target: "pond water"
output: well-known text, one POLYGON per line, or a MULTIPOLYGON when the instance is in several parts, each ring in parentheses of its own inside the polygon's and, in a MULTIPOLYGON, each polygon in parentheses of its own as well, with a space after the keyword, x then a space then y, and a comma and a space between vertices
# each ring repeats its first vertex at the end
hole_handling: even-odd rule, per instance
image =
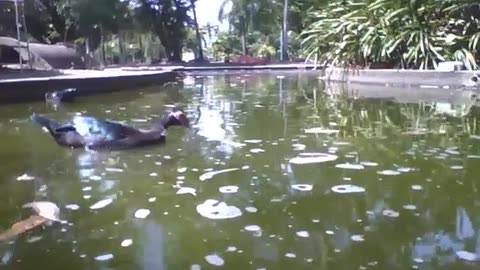
POLYGON ((470 93, 444 89, 398 92, 379 87, 344 88, 319 81, 317 73, 300 71, 279 73, 210 73, 186 75, 175 84, 83 98, 55 109, 42 103, 0 106, 1 169, 0 174, 0 228, 3 232, 32 213, 21 206, 32 201, 50 201, 60 206, 60 218, 66 222, 36 228, 9 241, 0 242, 0 269, 84 269, 427 269, 472 269, 480 267, 475 261, 480 254, 480 198, 477 175, 480 171, 479 111, 470 93), (150 118, 168 109, 165 105, 180 103, 197 122, 191 131, 176 127, 169 130, 166 144, 123 151, 93 152, 63 148, 55 144, 48 134, 30 122, 29 115, 36 112, 61 119, 79 112, 126 122, 140 127, 147 126, 150 118), (25 174, 33 177, 17 178, 25 174))

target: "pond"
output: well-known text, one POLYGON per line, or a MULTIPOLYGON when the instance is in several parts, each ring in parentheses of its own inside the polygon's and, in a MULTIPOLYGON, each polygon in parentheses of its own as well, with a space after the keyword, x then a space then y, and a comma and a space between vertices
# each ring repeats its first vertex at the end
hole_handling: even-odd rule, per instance
POLYGON ((0 229, 5 232, 15 223, 30 216, 31 211, 21 206, 31 201, 49 201, 59 205, 61 222, 35 228, 8 241, 0 242, 0 268, 9 269, 75 269, 419 269, 469 269, 479 267, 475 261, 480 254, 480 198, 477 174, 480 170, 479 111, 470 92, 451 89, 406 90, 399 92, 380 86, 342 86, 323 83, 315 71, 275 72, 194 73, 186 75, 173 84, 83 98, 55 109, 42 102, 0 107, 1 170, 0 195, 0 229), (63 148, 55 144, 49 135, 29 121, 29 116, 34 112, 60 119, 80 112, 129 123, 140 127, 147 126, 150 118, 161 113, 174 103, 181 104, 196 122, 191 131, 176 127, 169 129, 166 144, 122 151, 91 151, 63 148))

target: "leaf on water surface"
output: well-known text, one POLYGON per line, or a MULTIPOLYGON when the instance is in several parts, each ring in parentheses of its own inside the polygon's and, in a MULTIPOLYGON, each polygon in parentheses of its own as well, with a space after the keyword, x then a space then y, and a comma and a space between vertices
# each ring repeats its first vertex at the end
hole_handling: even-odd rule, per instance
POLYGON ((479 257, 474 253, 463 250, 459 251, 457 251, 456 254, 459 258, 468 261, 479 261, 479 257))
POLYGON ((18 222, 12 225, 12 227, 8 230, 0 234, 0 241, 6 241, 11 239, 17 236, 38 226, 43 224, 48 221, 48 219, 44 217, 37 215, 31 215, 30 217, 24 220, 18 222))
POLYGON ((198 195, 196 193, 196 189, 189 187, 180 187, 180 189, 178 190, 176 194, 190 194, 194 196, 198 195))
POLYGON ((101 200, 90 206, 90 209, 95 210, 103 208, 107 206, 113 202, 113 200, 112 198, 109 198, 101 200))
POLYGON ((228 168, 230 169, 225 169, 221 170, 208 172, 203 174, 198 178, 202 181, 204 181, 210 179, 216 175, 219 174, 228 172, 235 171, 239 170, 239 168, 228 168))
POLYGON ((321 127, 315 127, 317 128, 313 128, 305 129, 305 133, 310 134, 326 134, 330 135, 331 134, 335 134, 339 133, 339 130, 330 129, 326 129, 321 127))
POLYGON ((360 164, 344 163, 342 164, 336 164, 335 168, 345 169, 360 170, 364 169, 364 166, 360 164))
POLYGON ((290 159, 290 163, 299 165, 315 163, 320 163, 332 161, 336 160, 339 156, 323 153, 315 153, 315 155, 312 154, 311 156, 303 155, 290 159))
POLYGON ((347 184, 343 184, 345 185, 337 185, 331 188, 332 191, 336 193, 342 193, 340 194, 351 193, 361 193, 365 192, 365 188, 359 186, 347 184))
POLYGON ((242 215, 241 210, 235 206, 231 206, 226 204, 225 202, 221 202, 213 199, 207 199, 204 203, 197 205, 196 209, 198 213, 204 217, 211 219, 229 219, 238 217, 242 215))
POLYGON ((24 205, 23 204, 23 208, 32 208, 37 214, 39 216, 46 218, 47 220, 54 221, 61 221, 59 217, 60 211, 59 207, 54 203, 46 201, 37 201, 35 202, 28 203, 24 205))
POLYGON ((30 181, 35 179, 35 177, 27 174, 26 173, 18 177, 17 178, 18 181, 30 181))

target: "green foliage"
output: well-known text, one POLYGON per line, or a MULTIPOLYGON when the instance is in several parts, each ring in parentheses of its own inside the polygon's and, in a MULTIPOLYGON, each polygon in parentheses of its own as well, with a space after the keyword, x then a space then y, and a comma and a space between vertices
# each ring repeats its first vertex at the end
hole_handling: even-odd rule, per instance
POLYGON ((311 10, 307 16, 311 22, 302 34, 303 53, 310 58, 314 58, 321 62, 339 65, 352 63, 364 65, 379 63, 386 63, 399 65, 406 68, 418 68, 423 69, 435 67, 439 61, 452 60, 462 60, 469 69, 477 68, 479 63, 478 42, 480 35, 480 5, 477 0, 350 0, 332 2, 318 9, 311 10))

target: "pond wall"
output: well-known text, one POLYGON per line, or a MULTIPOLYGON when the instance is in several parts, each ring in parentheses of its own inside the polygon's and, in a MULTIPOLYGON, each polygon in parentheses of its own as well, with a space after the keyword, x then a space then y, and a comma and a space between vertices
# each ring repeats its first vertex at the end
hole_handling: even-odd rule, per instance
POLYGON ((79 70, 73 70, 69 71, 64 71, 62 75, 39 77, 32 78, 32 77, 9 79, 0 79, 0 103, 20 102, 38 100, 44 100, 46 92, 69 88, 77 88, 79 96, 123 90, 136 88, 149 85, 158 84, 160 85, 169 82, 174 81, 178 75, 175 71, 170 70, 148 71, 140 71, 130 72, 114 70, 107 71, 79 70))
POLYGON ((425 70, 404 70, 382 69, 357 69, 349 68, 327 67, 323 72, 324 79, 328 81, 356 83, 375 84, 405 86, 416 86, 428 88, 449 88, 461 86, 476 87, 480 86, 480 70, 474 71, 447 71, 425 70), (475 82, 475 77, 477 81, 475 82))

